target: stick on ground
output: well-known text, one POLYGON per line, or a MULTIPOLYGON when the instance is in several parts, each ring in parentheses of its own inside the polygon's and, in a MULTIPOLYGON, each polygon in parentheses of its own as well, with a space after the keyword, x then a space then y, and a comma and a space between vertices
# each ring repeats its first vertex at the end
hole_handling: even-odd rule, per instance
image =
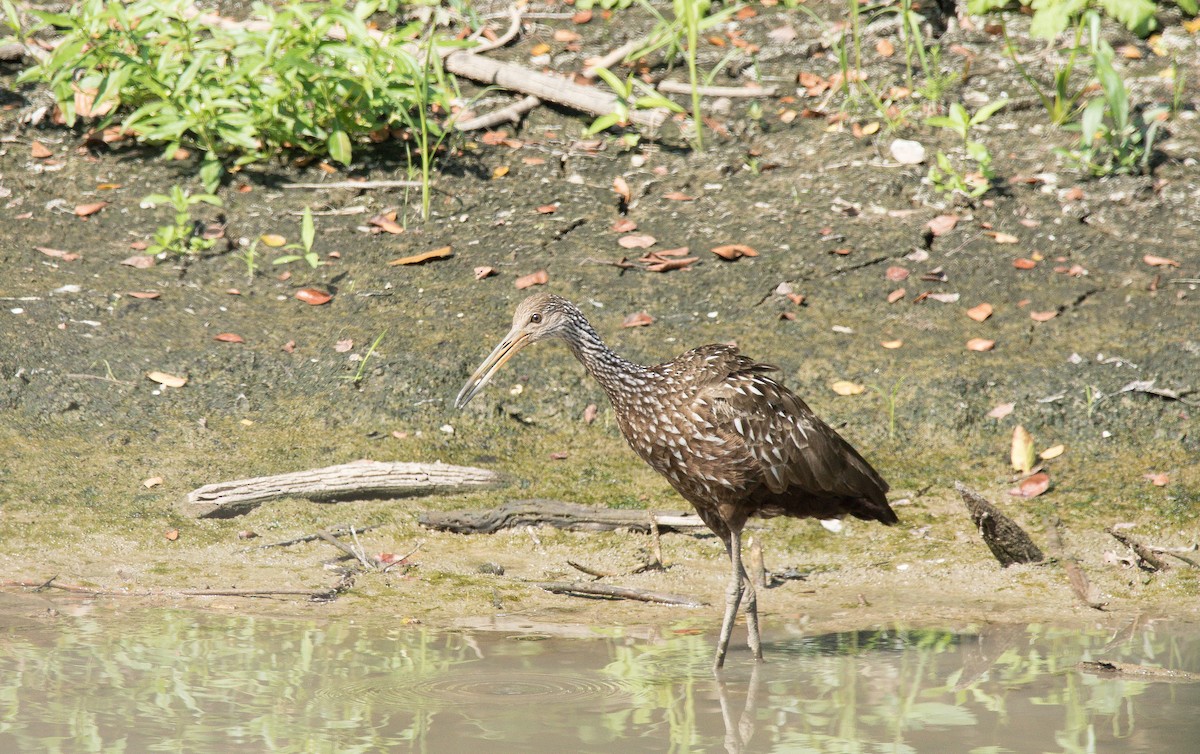
POLYGON ((705 604, 699 600, 692 597, 661 592, 593 583, 540 582, 533 585, 537 587, 553 593, 572 596, 595 597, 614 599, 625 599, 672 605, 691 607, 699 607, 705 604))

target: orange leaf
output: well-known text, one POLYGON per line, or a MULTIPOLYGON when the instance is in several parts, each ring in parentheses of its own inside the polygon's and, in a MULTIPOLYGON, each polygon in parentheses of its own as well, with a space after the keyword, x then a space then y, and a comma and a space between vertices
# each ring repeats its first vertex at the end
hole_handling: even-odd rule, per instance
POLYGON ((158 292, 129 292, 126 294, 134 298, 146 300, 151 300, 160 298, 161 294, 158 292))
POLYGON ((979 338, 973 338, 968 341, 966 345, 967 349, 971 351, 982 352, 990 351, 994 348, 995 342, 994 340, 979 338))
POLYGON ((958 215, 947 214, 940 215, 932 219, 926 224, 933 236, 937 237, 945 234, 954 229, 959 219, 958 215))
POLYGON ((1009 491, 1009 494, 1016 497, 1031 498, 1038 496, 1048 490, 1050 483, 1049 477, 1046 473, 1042 472, 1033 475, 1021 481, 1017 487, 1009 491))
POLYGON ((539 214, 554 214, 557 210, 557 206, 552 204, 548 205, 543 205, 536 208, 536 212, 539 214))
POLYGON ((474 275, 476 280, 480 280, 498 274, 495 268, 488 266, 479 266, 474 268, 474 275))
POLYGON ((327 303, 332 299, 332 295, 326 292, 313 288, 303 288, 296 291, 295 298, 307 304, 314 306, 322 305, 327 303))
POLYGON ((550 45, 543 43, 539 43, 532 47, 529 54, 534 57, 549 53, 551 49, 550 45))
POLYGON ((492 177, 495 179, 501 178, 508 174, 511 169, 507 166, 502 165, 494 168, 492 172, 492 177))
POLYGON ((1006 233, 993 231, 984 234, 992 237, 997 244, 1014 244, 1019 243, 1019 239, 1015 236, 1006 233))
POLYGON ((966 311, 968 317, 978 322, 982 322, 989 318, 993 313, 993 306, 985 302, 971 308, 966 311))
POLYGON ((656 318, 643 311, 626 316, 623 321, 622 326, 627 328, 634 327, 648 326, 654 322, 656 318))
POLYGON ((891 57, 895 52, 894 46, 888 39, 880 39, 877 43, 875 49, 883 57, 891 57))
POLYGON ((39 141, 34 141, 31 146, 31 156, 36 159, 44 159, 52 156, 53 152, 39 141))
POLYGON ((454 255, 450 246, 445 246, 433 250, 418 254, 392 260, 388 262, 388 266, 394 266, 420 264, 430 260, 448 258, 454 255))
POLYGON ((889 266, 886 271, 886 279, 893 282, 899 282, 908 278, 910 273, 908 269, 898 266, 889 266))
POLYGON ((758 252, 749 246, 741 244, 731 244, 715 247, 710 251, 723 259, 731 261, 736 260, 744 256, 749 257, 753 257, 758 256, 758 252))
POLYGON ((1177 261, 1167 258, 1148 254, 1143 256, 1143 262, 1150 266, 1169 266, 1178 268, 1180 265, 1177 261))
POLYGON ((633 221, 626 218, 621 219, 616 221, 611 228, 613 232, 621 233, 630 232, 637 229, 637 224, 633 221))
POLYGON ((233 343, 244 343, 244 338, 241 336, 234 333, 222 333, 215 336, 214 340, 222 342, 233 343))
POLYGON ((1143 478, 1149 481, 1155 486, 1164 487, 1169 484, 1169 476, 1165 473, 1148 473, 1143 475, 1143 478))
POLYGON ((658 242, 655 237, 648 235, 628 235, 618 238, 618 244, 622 247, 628 249, 643 249, 648 248, 658 242))
POLYGON ((585 24, 592 20, 593 14, 591 10, 577 11, 572 17, 572 22, 576 24, 585 24))
POLYGON ((102 201, 98 202, 77 205, 74 210, 74 214, 79 217, 86 217, 94 214, 106 207, 110 203, 102 201))
POLYGON ((176 529, 172 529, 164 532, 164 536, 167 540, 172 541, 176 541, 179 537, 179 531, 176 529))
POLYGON ((548 274, 545 270, 538 270, 536 272, 516 278, 515 284, 516 288, 522 290, 537 285, 544 285, 549 281, 548 274))
POLYGON ((691 201, 695 199, 693 197, 677 191, 673 191, 663 195, 663 198, 674 201, 691 201))
POLYGON ((1059 313, 1055 310, 1049 310, 1051 311, 1031 312, 1030 315, 1031 319, 1037 322, 1045 322, 1055 318, 1059 313))
POLYGON ((620 176, 616 176, 613 180, 613 189, 625 204, 628 204, 631 200, 631 190, 628 184, 624 178, 620 176))
POLYGON ((888 294, 887 298, 888 304, 894 303, 905 297, 907 291, 903 288, 899 288, 888 294))
POLYGON ((1037 264, 1034 260, 1025 258, 1018 258, 1013 260, 1013 265, 1016 269, 1025 270, 1030 270, 1035 268, 1037 264))
POLYGON ((368 224, 390 234, 400 234, 404 233, 404 228, 395 221, 394 213, 387 213, 374 216, 368 220, 368 224))

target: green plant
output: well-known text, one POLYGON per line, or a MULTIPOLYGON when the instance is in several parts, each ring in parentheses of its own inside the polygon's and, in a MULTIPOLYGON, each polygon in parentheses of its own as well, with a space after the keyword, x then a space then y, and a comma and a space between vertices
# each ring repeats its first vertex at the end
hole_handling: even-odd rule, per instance
POLYGON ((370 133, 410 124, 418 111, 443 98, 439 89, 428 90, 432 62, 419 62, 407 44, 422 32, 417 22, 382 34, 368 29, 364 21, 380 3, 361 0, 350 9, 344 0, 327 3, 286 2, 280 7, 258 2, 244 23, 212 23, 206 15, 194 13, 192 0, 136 0, 130 3, 83 0, 66 13, 31 12, 43 25, 57 29, 63 40, 48 58, 25 71, 19 81, 41 81, 50 87, 69 126, 79 118, 94 120, 98 129, 118 122, 142 142, 162 147, 168 156, 183 146, 202 152, 200 175, 207 189, 213 192, 227 169, 258 161, 291 148, 349 164, 355 139, 370 133))
POLYGON ((1078 115, 1082 108, 1079 102, 1085 91, 1083 85, 1072 92, 1070 81, 1075 69, 1078 56, 1083 48, 1081 43, 1085 21, 1081 18, 1076 25, 1074 42, 1071 47, 1069 56, 1066 63, 1053 69, 1053 82, 1051 87, 1045 88, 1032 76, 1018 58, 1015 45, 1008 35, 1006 25, 1003 29, 1005 42, 1005 50, 1019 74, 1034 91, 1038 97, 1054 125, 1061 126, 1071 121, 1078 115))
POLYGON ((986 121, 996 112, 1007 104, 1008 99, 1000 99, 983 106, 971 116, 960 103, 951 103, 947 116, 931 116, 924 121, 927 125, 950 130, 961 137, 966 158, 975 164, 976 170, 972 173, 965 173, 957 168, 943 150, 939 150, 936 156, 936 164, 930 167, 928 178, 939 193, 961 193, 972 198, 980 196, 991 188, 990 179, 995 176, 991 169, 991 156, 984 143, 969 139, 970 129, 986 121))
POLYGON ((142 204, 149 207, 155 207, 166 204, 170 205, 175 211, 173 224, 158 227, 151 243, 146 250, 148 254, 157 254, 165 252, 183 255, 198 254, 209 249, 215 244, 215 240, 204 237, 201 231, 201 224, 191 218, 191 208, 197 204, 202 203, 217 207, 223 206, 221 198, 210 194, 192 194, 175 184, 168 194, 152 194, 142 199, 142 204))
POLYGON ((614 111, 598 117, 585 132, 589 135, 594 134, 612 127, 628 123, 630 112, 634 109, 665 108, 675 112, 683 112, 683 108, 661 94, 631 74, 623 81, 607 68, 600 67, 595 70, 597 76, 603 80, 616 95, 616 101, 614 111))
POLYGON ((625 9, 633 5, 634 0, 576 0, 574 7, 580 10, 589 10, 595 7, 599 7, 604 10, 625 9))
MULTIPOLYGON (((1071 25, 1077 18, 1098 8, 1139 36, 1145 36, 1159 27, 1154 15, 1158 4, 1153 0, 1017 0, 1020 5, 1034 9, 1030 29, 1031 36, 1046 39, 1052 39, 1071 25)), ((967 0, 967 12, 976 15, 1005 9, 1013 5, 1013 0, 967 0)), ((1173 0, 1188 15, 1196 15, 1198 8, 1197 0, 1173 0)))
POLYGON ((253 281, 258 269, 258 258, 257 249, 259 241, 254 239, 240 252, 234 255, 236 258, 240 259, 246 264, 247 276, 247 281, 253 281))
POLYGON ((898 392, 904 381, 903 376, 895 382, 889 391, 885 392, 877 387, 871 387, 884 398, 887 407, 888 419, 888 435, 889 439, 895 439, 896 426, 895 415, 896 417, 897 398, 898 392))
POLYGON ((360 360, 358 368, 356 372, 353 376, 345 376, 341 378, 351 381, 356 387, 359 386, 365 377, 367 363, 387 333, 386 329, 379 334, 370 347, 360 360))
POLYGON ((1114 68, 1114 50, 1100 35, 1100 16, 1090 11, 1085 17, 1088 33, 1088 47, 1096 76, 1101 86, 1101 96, 1094 98, 1084 108, 1079 122, 1080 138, 1077 148, 1059 151, 1095 177, 1118 173, 1142 173, 1147 170, 1160 123, 1157 119, 1147 124, 1132 106, 1130 95, 1119 72, 1114 68))
POLYGON ((302 250, 303 254, 291 254, 278 257, 271 261, 273 265, 287 264, 293 262, 303 260, 307 262, 312 269, 321 265, 319 257, 312 249, 315 238, 315 226, 310 208, 306 207, 302 216, 301 229, 301 244, 288 244, 282 248, 286 249, 302 250))

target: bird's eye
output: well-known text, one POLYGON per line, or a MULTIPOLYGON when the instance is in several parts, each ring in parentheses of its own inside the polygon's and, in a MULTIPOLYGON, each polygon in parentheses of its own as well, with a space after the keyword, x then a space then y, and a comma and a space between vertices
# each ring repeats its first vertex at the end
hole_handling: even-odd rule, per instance
POLYGON ((531 315, 530 320, 531 323, 536 324, 540 323, 542 320, 542 315, 539 313, 535 313, 531 315))

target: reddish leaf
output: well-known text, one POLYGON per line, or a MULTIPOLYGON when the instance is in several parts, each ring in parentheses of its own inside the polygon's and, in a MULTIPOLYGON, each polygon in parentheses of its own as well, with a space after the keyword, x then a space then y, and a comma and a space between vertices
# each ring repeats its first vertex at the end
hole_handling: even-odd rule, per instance
POLYGON ((694 197, 685 194, 677 191, 673 191, 663 195, 664 199, 675 201, 681 201, 685 202, 694 200, 694 197))
POLYGON ((550 459, 555 460, 564 460, 569 457, 569 453, 565 451, 557 451, 549 454, 550 459))
POLYGON ((1013 260, 1013 265, 1016 269, 1025 270, 1030 270, 1035 268, 1037 264, 1034 260, 1025 258, 1018 258, 1013 260))
POLYGON ((1143 475, 1143 478, 1149 481, 1155 486, 1164 487, 1169 484, 1169 475, 1165 473, 1148 473, 1143 475))
POLYGON ((450 246, 445 246, 426 252, 391 260, 387 264, 391 266, 409 265, 420 264, 431 260, 448 258, 454 255, 450 246))
POLYGON ((1176 260, 1149 254, 1143 256, 1143 262, 1150 266, 1169 266, 1178 268, 1180 265, 1176 260))
POLYGON ((160 298, 161 294, 158 292, 128 292, 127 295, 138 299, 151 300, 160 298))
POLYGON ((485 144, 493 146, 502 144, 509 136, 503 131, 489 131, 484 133, 480 140, 485 144))
POLYGON ((583 10, 575 13, 572 17, 572 22, 576 24, 585 24, 592 20, 593 14, 591 10, 583 10))
POLYGON ((288 340, 281 348, 281 350, 289 354, 294 353, 296 345, 295 340, 288 340))
POLYGON ((595 421, 598 413, 598 409, 596 404, 588 404, 583 413, 583 419, 585 423, 589 425, 595 421))
POLYGON ((1017 487, 1009 491, 1010 495, 1023 498, 1031 498, 1036 497, 1048 490, 1050 483, 1049 476, 1043 472, 1032 475, 1022 480, 1017 487))
POLYGON ((153 256, 145 255, 136 255, 120 261, 120 264, 133 267, 140 269, 146 269, 154 267, 156 262, 153 256))
POLYGON ((552 214, 556 212, 558 207, 552 204, 543 205, 536 208, 536 212, 539 214, 552 214))
POLYGON ((79 217, 87 217, 100 211, 108 205, 108 202, 97 202, 77 205, 74 210, 74 214, 79 217))
POLYGON ((332 295, 326 292, 313 288, 303 288, 296 291, 295 298, 307 304, 314 306, 322 305, 327 303, 332 299, 332 295))
POLYGON ((1055 310, 1049 310, 1051 311, 1031 312, 1030 315, 1031 319, 1037 322, 1045 322, 1055 318, 1059 313, 1055 310))
POLYGON ((723 259, 731 261, 736 260, 742 257, 753 257, 758 256, 758 252, 749 246, 742 244, 729 244, 715 247, 710 251, 723 259))
POLYGON ((80 258, 80 254, 47 247, 38 246, 34 249, 48 256, 61 259, 66 262, 75 261, 80 258))
POLYGON ((480 280, 498 274, 495 268, 488 266, 479 266, 474 268, 474 275, 476 280, 480 280))
POLYGON ((903 267, 897 266, 889 266, 886 271, 886 279, 893 282, 899 282, 908 278, 910 274, 909 270, 903 267))
POLYGON ((637 229, 637 224, 633 221, 626 218, 622 218, 614 223, 612 227, 612 231, 618 233, 623 233, 630 232, 637 229))
POLYGON ((966 311, 967 316, 977 322, 982 322, 989 318, 993 313, 993 306, 985 302, 971 308, 966 311))
POLYGON ((622 326, 627 328, 632 327, 648 326, 654 322, 656 319, 644 311, 642 311, 626 316, 623 321, 622 326))
POLYGON ((906 294, 906 290, 903 288, 899 288, 888 294, 887 299, 888 303, 894 303, 904 298, 906 294))
POLYGON ((44 159, 52 156, 53 152, 39 141, 34 141, 31 146, 31 156, 36 159, 44 159))
POLYGON ((995 342, 994 340, 979 338, 973 338, 968 341, 966 345, 967 349, 971 351, 982 352, 990 351, 994 348, 995 342))
POLYGON ((244 343, 244 338, 241 336, 234 333, 222 333, 215 336, 214 340, 222 342, 233 343, 244 343))
POLYGON ((954 229, 959 219, 958 215, 946 214, 937 216, 928 222, 927 226, 934 237, 936 237, 944 235, 954 229))
POLYGON ((368 225, 390 234, 400 234, 404 233, 404 228, 395 221, 395 213, 387 213, 374 216, 368 220, 368 225))
POLYGON ((516 279, 515 283, 516 289, 522 290, 537 285, 544 285, 549 281, 548 274, 545 270, 539 270, 537 271, 520 277, 516 279))
POLYGON ((176 529, 171 529, 164 532, 164 536, 167 540, 172 541, 176 541, 179 537, 179 531, 176 529))
POLYGON ((632 200, 631 190, 624 178, 620 176, 616 176, 613 181, 613 189, 621 199, 624 204, 628 204, 632 200))
POLYGON ((648 248, 656 243, 656 238, 649 235, 628 235, 618 238, 618 244, 622 247, 628 249, 643 249, 648 248))

